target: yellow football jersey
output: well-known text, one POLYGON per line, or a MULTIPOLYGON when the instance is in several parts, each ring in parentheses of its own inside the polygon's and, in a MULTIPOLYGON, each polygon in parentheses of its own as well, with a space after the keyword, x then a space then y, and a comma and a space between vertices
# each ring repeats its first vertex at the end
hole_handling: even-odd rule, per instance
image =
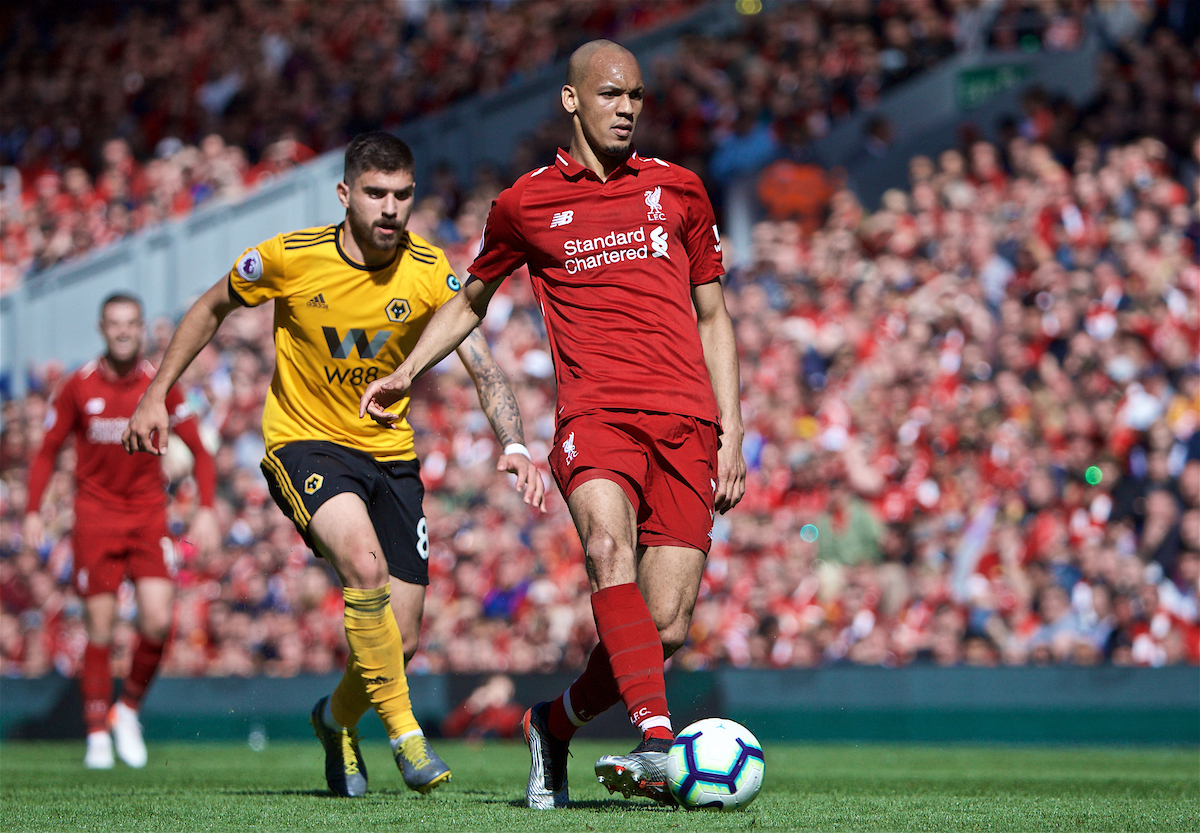
MULTIPOLYGON (((275 299, 274 326, 276 368, 263 414, 263 434, 268 451, 290 441, 326 440, 366 452, 381 460, 414 459, 413 431, 404 417, 391 430, 358 415, 359 399, 368 383, 393 371, 411 351, 432 314, 461 288, 442 250, 407 232, 389 265, 372 269, 351 260, 340 245, 340 224, 282 234, 244 251, 229 273, 231 291, 249 307, 275 299)), ((392 409, 406 416, 409 401, 406 396, 392 409)))

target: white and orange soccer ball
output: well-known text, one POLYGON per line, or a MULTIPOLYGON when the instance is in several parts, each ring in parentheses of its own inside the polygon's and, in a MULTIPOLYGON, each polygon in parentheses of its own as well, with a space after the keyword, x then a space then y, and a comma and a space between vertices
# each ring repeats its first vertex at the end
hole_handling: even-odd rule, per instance
POLYGON ((668 786, 679 805, 687 809, 731 810, 744 808, 752 802, 761 789, 765 768, 765 760, 760 743, 748 729, 734 721, 720 718, 708 718, 693 723, 679 733, 668 754, 666 768, 668 786))

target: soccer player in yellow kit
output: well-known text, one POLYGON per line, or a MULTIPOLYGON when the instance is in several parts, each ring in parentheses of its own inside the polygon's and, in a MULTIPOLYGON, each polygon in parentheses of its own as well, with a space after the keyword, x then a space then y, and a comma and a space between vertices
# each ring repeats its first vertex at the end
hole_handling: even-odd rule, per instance
MULTIPOLYGON (((274 499, 312 547, 334 567, 344 584, 346 634, 350 652, 345 675, 333 693, 315 706, 311 721, 326 750, 326 781, 335 793, 352 797, 366 792, 367 780, 355 728, 361 715, 373 706, 385 724, 405 784, 424 793, 449 780, 451 772, 426 741, 412 711, 403 664, 416 650, 428 576, 428 538, 412 429, 403 417, 394 421, 358 418, 357 402, 366 385, 395 368, 412 349, 431 316, 461 288, 442 251, 405 230, 414 202, 413 158, 408 145, 388 133, 374 132, 356 136, 346 150, 344 181, 336 187, 347 216, 342 223, 277 236, 243 252, 229 273, 209 289, 183 316, 155 378, 133 416, 123 439, 127 451, 164 452, 167 422, 164 396, 232 310, 275 300, 276 369, 264 409, 263 430, 267 453, 261 465, 274 499)), ((544 509, 544 485, 523 444, 523 428, 513 392, 493 359, 484 336, 476 329, 457 350, 478 389, 481 403, 504 449, 496 468, 512 472, 526 503, 544 509)), ((395 414, 407 414, 408 398, 396 403, 395 414)))

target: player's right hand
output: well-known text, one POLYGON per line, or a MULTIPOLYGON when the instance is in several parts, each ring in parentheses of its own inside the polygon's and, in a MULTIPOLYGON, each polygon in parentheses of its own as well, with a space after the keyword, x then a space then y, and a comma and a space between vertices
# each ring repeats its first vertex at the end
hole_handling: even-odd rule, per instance
POLYGON ((409 393, 412 383, 408 370, 401 366, 391 374, 370 383, 360 398, 359 418, 369 416, 382 426, 394 428, 394 423, 400 419, 400 414, 386 410, 409 393))
POLYGON ((527 455, 517 453, 500 455, 497 464, 497 471, 507 471, 515 476, 514 488, 519 492, 523 492, 524 498, 524 503, 538 509, 542 512, 546 512, 545 495, 545 483, 540 472, 527 455))
POLYGON ((144 396, 139 403, 122 436, 122 445, 128 453, 143 451, 160 456, 166 453, 169 422, 169 418, 165 402, 144 396))

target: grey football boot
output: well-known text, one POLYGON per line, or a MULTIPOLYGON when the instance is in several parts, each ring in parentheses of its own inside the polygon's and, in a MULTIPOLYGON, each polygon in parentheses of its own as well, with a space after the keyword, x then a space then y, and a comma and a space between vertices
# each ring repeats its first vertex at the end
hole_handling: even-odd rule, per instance
POLYGON ((415 734, 401 742, 394 752, 395 759, 404 781, 409 789, 425 794, 451 780, 451 770, 432 748, 427 738, 415 734))
POLYGON ((327 784, 331 791, 342 797, 356 797, 367 793, 367 773, 360 749, 357 731, 353 729, 332 730, 324 723, 323 714, 328 697, 323 697, 314 706, 310 720, 317 738, 321 741, 325 751, 325 772, 327 784))
POLYGON ((667 787, 666 766, 667 754, 672 744, 671 739, 647 738, 628 754, 603 756, 596 762, 595 771, 599 783, 608 789, 610 793, 619 792, 627 798, 633 796, 645 796, 665 805, 673 806, 675 802, 667 787))

